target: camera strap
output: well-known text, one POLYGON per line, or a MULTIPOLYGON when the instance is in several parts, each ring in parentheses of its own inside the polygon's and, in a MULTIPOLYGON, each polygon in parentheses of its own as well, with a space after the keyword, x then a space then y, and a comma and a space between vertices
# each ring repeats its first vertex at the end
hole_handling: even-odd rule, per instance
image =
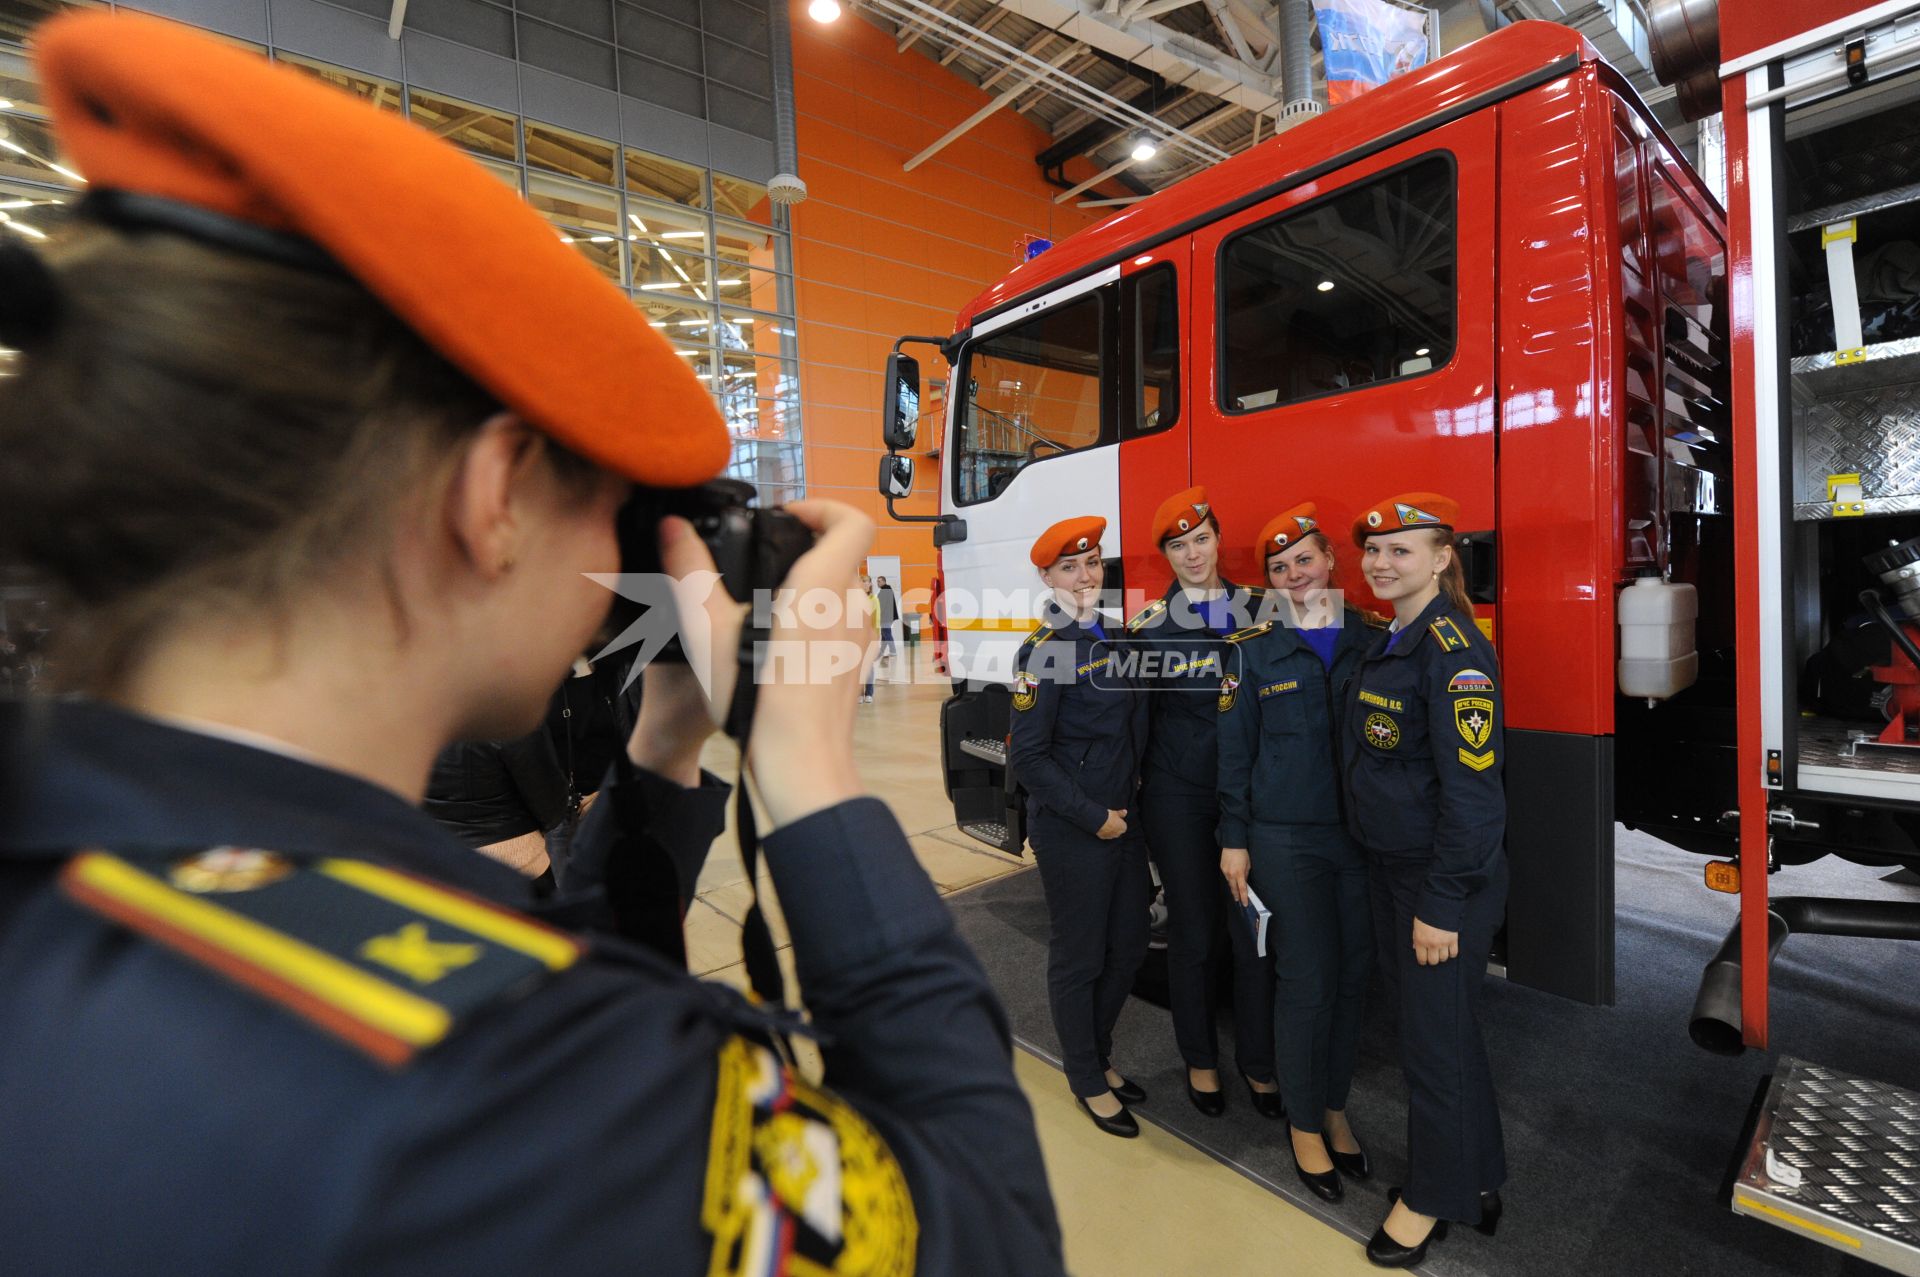
POLYGON ((773 1009, 784 1008, 785 988, 776 948, 761 902, 758 888, 759 846, 757 827, 747 785, 747 759, 758 687, 759 657, 771 629, 757 624, 751 612, 742 628, 735 683, 723 730, 738 743, 741 774, 736 792, 735 826, 750 898, 742 929, 743 958, 752 992, 761 1003, 773 1009))

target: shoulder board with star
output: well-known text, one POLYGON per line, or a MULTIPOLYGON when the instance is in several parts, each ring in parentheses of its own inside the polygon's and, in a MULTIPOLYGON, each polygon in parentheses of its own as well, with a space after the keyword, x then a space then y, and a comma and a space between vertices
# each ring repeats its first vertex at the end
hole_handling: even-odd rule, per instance
POLYGON ((166 865, 137 864, 103 851, 84 851, 63 867, 60 886, 76 902, 275 1004, 391 1068, 399 1068, 450 1036, 477 1011, 526 994, 549 975, 572 966, 585 950, 574 938, 511 911, 421 878, 358 860, 326 858, 300 863, 272 851, 220 847, 166 865))
POLYGON ((1136 632, 1140 630, 1166 611, 1167 605, 1165 599, 1158 599, 1148 605, 1128 621, 1126 628, 1131 632, 1136 632))
POLYGON ((1468 649, 1472 642, 1450 616, 1442 616, 1430 624, 1429 629, 1430 635, 1444 653, 1468 649))
POLYGON ((1275 623, 1270 620, 1237 631, 1223 637, 1225 642, 1232 643, 1238 643, 1268 632, 1273 629, 1275 623))

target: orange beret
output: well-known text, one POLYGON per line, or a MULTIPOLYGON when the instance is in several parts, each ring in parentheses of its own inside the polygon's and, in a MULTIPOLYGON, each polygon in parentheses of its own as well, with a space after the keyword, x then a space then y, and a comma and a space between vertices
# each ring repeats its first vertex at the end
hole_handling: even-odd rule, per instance
POLYGON ((1443 495, 1430 492, 1413 492, 1395 495, 1378 502, 1361 512, 1353 524, 1353 538, 1356 545, 1363 543, 1369 536, 1422 528, 1453 529, 1458 515, 1458 502, 1443 495))
POLYGON ((238 247, 262 228, 317 246, 440 353, 515 413, 571 450, 637 482, 658 487, 688 487, 712 479, 729 459, 730 436, 715 404, 693 372, 623 293, 559 238, 554 228, 477 164, 428 131, 285 67, 160 18, 96 12, 57 17, 37 30, 36 56, 60 146, 96 191, 140 198, 152 212, 134 219, 178 230, 177 216, 198 217, 201 238, 238 247))
POLYGON ((1306 502, 1295 506, 1277 516, 1262 529, 1256 544, 1256 554, 1263 566, 1267 557, 1296 544, 1308 534, 1318 530, 1317 505, 1312 502, 1306 502))
POLYGON ((1211 509, 1204 487, 1196 486, 1175 494, 1164 501, 1155 512, 1150 527, 1150 535, 1156 547, 1171 538, 1183 535, 1202 525, 1211 509))
POLYGON ((1106 520, 1096 516, 1077 516, 1053 524, 1034 542, 1030 552, 1030 559, 1037 567, 1048 568, 1064 556, 1085 552, 1098 546, 1106 528, 1106 520))

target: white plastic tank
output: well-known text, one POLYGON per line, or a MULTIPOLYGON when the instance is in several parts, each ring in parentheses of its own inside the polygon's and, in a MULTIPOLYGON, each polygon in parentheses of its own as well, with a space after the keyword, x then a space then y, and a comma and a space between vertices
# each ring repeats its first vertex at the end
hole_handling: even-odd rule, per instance
POLYGON ((1621 591, 1618 601, 1619 643, 1618 679, 1620 691, 1626 696, 1656 700, 1668 698, 1692 685, 1698 675, 1699 660, 1695 639, 1698 599, 1694 585, 1644 576, 1621 591))

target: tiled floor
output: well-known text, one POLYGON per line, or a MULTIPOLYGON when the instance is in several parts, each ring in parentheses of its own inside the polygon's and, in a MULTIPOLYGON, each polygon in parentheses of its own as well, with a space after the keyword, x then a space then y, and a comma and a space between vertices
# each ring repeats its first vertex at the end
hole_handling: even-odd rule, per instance
MULTIPOLYGON (((1371 1272, 1358 1243, 1305 1214, 1253 1182, 1148 1122, 1138 1140, 1121 1141, 1100 1133, 1079 1113, 1056 1069, 1020 1051, 1015 1069, 1032 1103, 1065 1233, 1069 1263, 1078 1277, 1266 1277, 1277 1272, 1308 1277, 1371 1272)), ((937 709, 950 688, 921 655, 882 666, 874 704, 861 707, 855 752, 868 788, 892 807, 922 864, 945 894, 1030 868, 1031 861, 1000 854, 957 831, 943 789, 937 750, 937 709)), ((744 986, 738 929, 751 897, 730 834, 715 845, 686 925, 689 961, 696 972, 744 986)), ((710 770, 730 778, 735 772, 732 744, 717 739, 705 759, 710 770)), ((760 894, 785 961, 787 937, 763 868, 760 894)))

